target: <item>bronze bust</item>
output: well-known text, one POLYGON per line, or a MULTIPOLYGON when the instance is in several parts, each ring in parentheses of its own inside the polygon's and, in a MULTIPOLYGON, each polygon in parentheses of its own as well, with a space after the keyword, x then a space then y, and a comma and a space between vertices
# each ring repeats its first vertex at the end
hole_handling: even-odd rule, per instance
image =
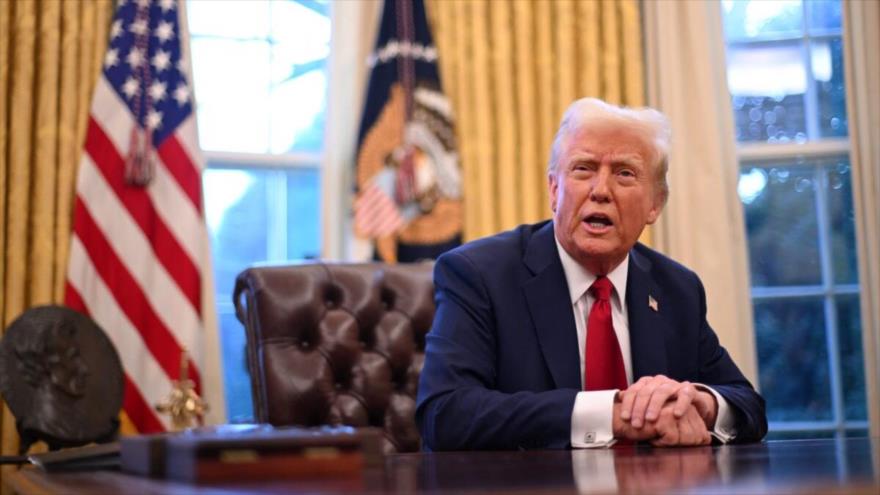
POLYGON ((25 453, 34 442, 42 440, 52 449, 113 440, 118 432, 119 422, 118 417, 122 404, 124 382, 121 363, 113 344, 95 322, 86 316, 62 306, 42 306, 27 310, 8 327, 0 343, 0 392, 16 419, 16 424, 21 440, 21 452, 25 453))

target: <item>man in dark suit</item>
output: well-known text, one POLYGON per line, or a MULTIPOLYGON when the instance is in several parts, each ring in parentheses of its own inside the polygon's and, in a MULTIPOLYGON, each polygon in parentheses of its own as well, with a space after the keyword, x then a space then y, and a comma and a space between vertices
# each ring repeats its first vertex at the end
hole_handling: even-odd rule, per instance
POLYGON ((433 328, 427 336, 425 363, 419 384, 416 418, 427 450, 593 447, 609 446, 619 440, 649 441, 656 445, 703 445, 712 441, 758 441, 767 431, 764 402, 727 354, 706 320, 706 300, 701 281, 692 271, 637 242, 645 225, 655 223, 669 194, 666 179, 669 127, 667 118, 655 110, 619 108, 594 99, 581 99, 569 106, 554 142, 547 174, 553 219, 472 242, 442 256, 435 265, 436 313, 433 328))

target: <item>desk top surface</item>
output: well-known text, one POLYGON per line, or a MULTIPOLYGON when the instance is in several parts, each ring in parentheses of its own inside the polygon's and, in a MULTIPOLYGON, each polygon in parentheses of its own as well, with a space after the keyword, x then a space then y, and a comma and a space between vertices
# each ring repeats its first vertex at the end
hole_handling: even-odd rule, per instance
POLYGON ((766 442, 758 444, 691 448, 656 449, 646 446, 621 446, 606 450, 423 453, 388 456, 381 467, 366 470, 363 477, 343 480, 297 481, 270 481, 213 485, 194 485, 132 476, 113 471, 49 474, 34 468, 26 468, 9 477, 7 482, 19 493, 90 493, 113 492, 140 493, 284 493, 307 491, 312 493, 375 492, 395 493, 484 491, 491 492, 613 493, 617 492, 772 493, 880 493, 880 438, 854 438, 766 442))

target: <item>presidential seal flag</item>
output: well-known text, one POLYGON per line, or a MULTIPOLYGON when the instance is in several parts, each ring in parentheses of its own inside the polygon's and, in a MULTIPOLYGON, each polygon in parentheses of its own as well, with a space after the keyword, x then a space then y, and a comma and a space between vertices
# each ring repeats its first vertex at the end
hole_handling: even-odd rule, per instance
POLYGON ((130 425, 140 432, 163 431, 171 426, 169 418, 158 414, 154 407, 165 400, 180 372, 182 354, 190 355, 189 376, 199 387, 204 373, 202 357, 214 331, 212 288, 204 281, 211 268, 202 204, 201 169, 190 83, 182 38, 185 27, 178 0, 119 0, 101 73, 94 91, 83 152, 78 171, 69 264, 65 294, 65 305, 91 316, 107 333, 120 355, 125 374, 123 408, 130 425))
POLYGON ((366 102, 359 133, 357 165, 357 193, 354 205, 354 227, 359 236, 374 239, 376 258, 389 262, 405 262, 433 258, 461 243, 462 219, 461 174, 455 140, 451 105, 442 92, 437 65, 437 51, 432 40, 422 0, 385 0, 376 48, 369 61, 371 71, 366 102))

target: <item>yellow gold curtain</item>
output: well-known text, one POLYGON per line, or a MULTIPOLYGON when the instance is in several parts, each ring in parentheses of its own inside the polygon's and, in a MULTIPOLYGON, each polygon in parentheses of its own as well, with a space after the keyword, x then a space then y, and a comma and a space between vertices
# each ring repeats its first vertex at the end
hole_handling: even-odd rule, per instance
MULTIPOLYGON (((25 309, 35 305, 62 302, 76 169, 84 137, 92 91, 102 63, 113 5, 110 0, 19 0, 0 2, 0 223, 0 321, 3 329, 25 309)), ((12 416, 3 405, 0 453, 7 455, 17 452, 18 441, 12 416)))
POLYGON ((455 109, 462 167, 465 212, 464 235, 467 240, 489 235, 525 222, 534 222, 550 216, 546 172, 551 143, 564 110, 575 99, 587 96, 599 97, 613 103, 635 106, 644 106, 644 84, 641 24, 638 0, 428 0, 428 10, 438 50, 443 85, 455 109))

